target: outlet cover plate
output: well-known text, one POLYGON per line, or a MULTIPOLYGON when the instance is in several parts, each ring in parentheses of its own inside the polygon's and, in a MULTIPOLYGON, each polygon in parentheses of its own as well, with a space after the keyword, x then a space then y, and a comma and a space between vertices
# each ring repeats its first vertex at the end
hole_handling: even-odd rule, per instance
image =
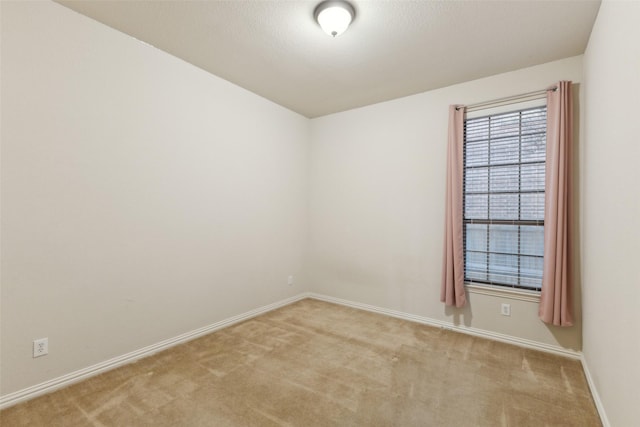
POLYGON ((46 355, 48 354, 48 338, 40 338, 42 339, 37 339, 33 341, 33 356, 34 358, 46 355))
POLYGON ((501 314, 504 316, 509 316, 511 315, 511 311, 510 304, 504 303, 502 303, 501 306, 501 314))

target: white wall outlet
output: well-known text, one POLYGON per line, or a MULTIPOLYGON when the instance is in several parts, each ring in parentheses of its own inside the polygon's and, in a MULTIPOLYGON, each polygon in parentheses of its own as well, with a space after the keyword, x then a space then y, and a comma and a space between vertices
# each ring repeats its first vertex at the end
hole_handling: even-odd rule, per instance
POLYGON ((293 275, 289 275, 288 277, 288 281, 287 282, 289 286, 293 286, 293 283, 294 279, 293 275))
POLYGON ((510 304, 502 303, 501 306, 501 314, 504 316, 510 316, 511 314, 511 309, 510 304))
POLYGON ((34 358, 46 355, 48 354, 48 338, 40 338, 42 339, 37 339, 33 341, 33 356, 34 358))

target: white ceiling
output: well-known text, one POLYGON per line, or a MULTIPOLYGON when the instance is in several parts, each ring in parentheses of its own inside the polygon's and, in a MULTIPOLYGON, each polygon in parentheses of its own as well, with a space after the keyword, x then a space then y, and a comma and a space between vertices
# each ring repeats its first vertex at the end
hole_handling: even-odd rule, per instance
POLYGON ((58 0, 59 3, 176 56, 214 74, 308 117, 315 117, 576 55, 584 52, 599 6, 600 0, 547 1, 533 0, 482 1, 350 0, 356 10, 356 18, 347 32, 334 39, 326 35, 313 20, 314 7, 321 1, 284 0, 138 1, 80 1, 58 0))

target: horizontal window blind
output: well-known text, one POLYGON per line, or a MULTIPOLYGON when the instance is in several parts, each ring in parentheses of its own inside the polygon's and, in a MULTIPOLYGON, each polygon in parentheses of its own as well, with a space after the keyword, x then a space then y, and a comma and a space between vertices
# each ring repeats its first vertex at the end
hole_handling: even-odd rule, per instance
POLYGON ((523 110, 467 119, 464 128, 464 232, 465 281, 536 290, 541 289, 544 243, 544 202, 546 139, 546 106, 523 110))

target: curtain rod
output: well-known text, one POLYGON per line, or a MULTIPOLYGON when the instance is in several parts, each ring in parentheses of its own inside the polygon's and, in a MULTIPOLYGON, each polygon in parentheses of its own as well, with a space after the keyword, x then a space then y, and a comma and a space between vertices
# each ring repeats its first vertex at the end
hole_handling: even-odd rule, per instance
POLYGON ((550 88, 506 97, 496 99, 468 105, 457 106, 455 109, 466 108, 466 112, 484 109, 495 106, 503 105, 507 105, 525 100, 532 100, 544 97, 548 91, 556 91, 558 86, 555 86, 550 88))

